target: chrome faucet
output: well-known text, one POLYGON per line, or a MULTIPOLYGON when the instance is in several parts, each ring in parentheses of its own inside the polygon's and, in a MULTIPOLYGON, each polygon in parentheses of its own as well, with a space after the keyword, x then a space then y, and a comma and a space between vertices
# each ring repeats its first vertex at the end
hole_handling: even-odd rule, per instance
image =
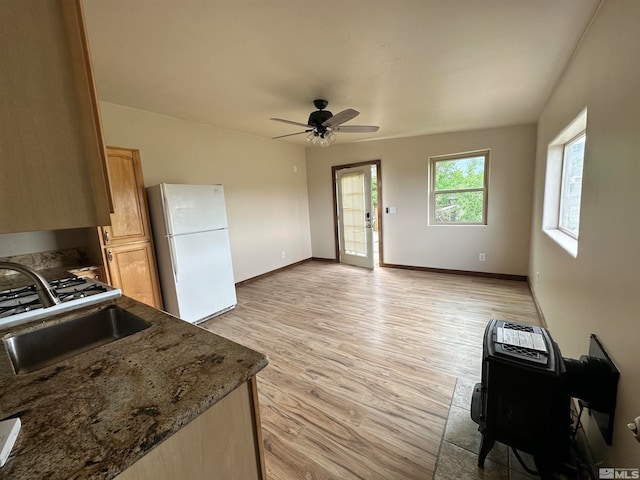
POLYGON ((50 307, 60 303, 60 301, 49 284, 43 276, 31 268, 24 265, 12 262, 0 262, 0 269, 6 269, 16 271, 25 275, 33 281, 36 287, 36 292, 43 307, 44 308, 50 307))

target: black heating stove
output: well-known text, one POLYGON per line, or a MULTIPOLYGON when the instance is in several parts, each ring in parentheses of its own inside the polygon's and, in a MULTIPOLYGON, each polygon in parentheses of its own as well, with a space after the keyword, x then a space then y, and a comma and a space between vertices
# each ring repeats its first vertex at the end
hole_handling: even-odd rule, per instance
POLYGON ((482 383, 477 385, 472 399, 472 418, 479 424, 482 435, 482 440, 478 465, 483 466, 484 460, 496 441, 533 455, 539 472, 551 471, 554 465, 563 463, 569 453, 570 427, 570 398, 563 385, 561 376, 562 360, 559 349, 547 331, 540 327, 493 319, 486 328, 483 349, 482 383))
POLYGON ((478 463, 481 468, 487 455, 497 440, 517 451, 523 451, 532 455, 541 478, 552 478, 553 472, 560 471, 570 457, 571 441, 577 428, 571 424, 571 397, 578 398, 591 414, 606 417, 602 423, 607 425, 601 430, 606 441, 610 444, 619 372, 596 337, 592 334, 589 356, 584 355, 578 360, 563 358, 558 347, 547 330, 541 327, 494 319, 486 327, 483 342, 482 376, 473 393, 471 407, 471 417, 478 424, 482 437, 478 463))

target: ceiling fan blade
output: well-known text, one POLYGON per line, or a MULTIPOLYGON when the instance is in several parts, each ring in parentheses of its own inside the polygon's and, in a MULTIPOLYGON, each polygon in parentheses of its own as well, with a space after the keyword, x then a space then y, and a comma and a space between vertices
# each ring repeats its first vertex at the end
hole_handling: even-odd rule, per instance
POLYGON ((333 132, 352 133, 361 133, 374 132, 378 131, 379 127, 378 126, 364 125, 348 125, 346 126, 339 126, 331 129, 333 132))
POLYGON ((302 132, 300 132, 284 135, 279 136, 275 137, 272 137, 272 139, 277 139, 292 136, 308 133, 312 131, 313 130, 309 129, 302 132))
POLYGON ((351 109, 346 109, 334 115, 330 118, 321 124, 326 127, 333 128, 356 117, 359 113, 358 111, 351 109))
POLYGON ((270 120, 276 121, 289 124, 305 127, 313 127, 310 125, 298 122, 288 120, 277 118, 270 118, 270 120))

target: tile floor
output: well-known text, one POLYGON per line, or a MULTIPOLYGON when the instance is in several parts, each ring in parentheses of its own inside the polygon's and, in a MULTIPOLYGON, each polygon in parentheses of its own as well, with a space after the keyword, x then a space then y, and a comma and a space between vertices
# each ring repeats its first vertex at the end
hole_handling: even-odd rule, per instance
MULTIPOLYGON (((454 393, 436 470, 433 480, 452 480, 471 479, 498 480, 516 480, 539 479, 539 477, 527 474, 511 451, 504 445, 497 442, 487 457, 483 469, 477 466, 481 437, 477 424, 472 421, 470 415, 471 396, 475 383, 458 378, 454 393)), ((523 452, 522 457, 530 468, 534 468, 533 458, 523 452)))

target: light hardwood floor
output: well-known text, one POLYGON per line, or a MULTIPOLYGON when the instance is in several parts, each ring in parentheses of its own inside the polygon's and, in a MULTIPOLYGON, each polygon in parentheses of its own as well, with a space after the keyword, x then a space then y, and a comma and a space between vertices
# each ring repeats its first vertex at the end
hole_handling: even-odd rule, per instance
POLYGON ((537 324, 539 320, 527 284, 523 282, 385 268, 371 271, 333 263, 311 261, 241 286, 237 289, 238 305, 234 310, 202 324, 204 328, 267 354, 271 364, 257 376, 267 472, 270 480, 341 480, 345 479, 386 480, 432 479, 457 377, 475 383, 480 377, 483 330, 492 317, 537 324))

